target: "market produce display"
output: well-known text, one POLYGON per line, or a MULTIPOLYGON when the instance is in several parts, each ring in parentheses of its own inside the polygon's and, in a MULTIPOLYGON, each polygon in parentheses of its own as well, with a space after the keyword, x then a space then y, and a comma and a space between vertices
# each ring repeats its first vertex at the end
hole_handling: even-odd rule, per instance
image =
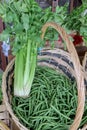
MULTIPOLYGON (((30 95, 26 100, 23 98, 13 97, 12 102, 13 111, 19 119, 22 124, 31 130, 68 130, 72 122, 73 122, 77 106, 77 97, 76 82, 74 81, 72 81, 62 74, 61 74, 53 69, 46 67, 38 66, 36 69, 36 71, 30 94, 30 95)), ((80 127, 86 123, 87 121, 87 115, 86 117, 87 109, 87 104, 85 107, 85 111, 80 127)))
MULTIPOLYGON (((12 97, 12 102, 6 99, 5 103, 9 104, 8 110, 10 114, 16 115, 19 119, 18 125, 21 124, 27 129, 34 130, 63 130, 72 129, 74 118, 76 119, 74 123, 76 123, 79 111, 77 114, 76 111, 77 109, 77 112, 80 106, 81 108, 80 114, 76 128, 81 127, 87 122, 87 115, 86 117, 87 109, 87 105, 85 105, 85 110, 83 115, 84 103, 85 99, 84 82, 84 78, 83 74, 77 55, 75 54, 76 61, 78 65, 75 66, 75 61, 74 66, 76 78, 78 86, 78 91, 77 93, 76 81, 72 81, 65 76, 61 74, 50 68, 37 66, 37 62, 38 48, 44 46, 46 40, 50 40, 52 44, 56 40, 58 40, 58 36, 59 36, 57 31, 59 26, 61 29, 59 31, 63 39, 63 33, 66 37, 64 39, 67 45, 66 39, 69 42, 67 46, 73 61, 75 52, 73 44, 69 41, 68 37, 61 27, 54 23, 57 28, 56 30, 52 30, 52 26, 47 29, 46 34, 43 41, 41 38, 41 28, 45 23, 50 21, 51 23, 55 22, 62 26, 68 33, 76 27, 69 28, 69 18, 73 23, 73 21, 70 17, 67 12, 67 4, 63 7, 57 7, 55 13, 52 12, 50 7, 44 10, 41 9, 37 3, 33 0, 12 0, 10 1, 5 1, 0 3, 0 16, 5 24, 5 29, 0 36, 0 40, 5 41, 9 39, 9 43, 12 49, 12 53, 15 55, 14 74, 12 83, 13 87, 13 91, 7 90, 10 86, 7 80, 9 73, 7 69, 6 72, 5 79, 6 85, 5 83, 6 91, 5 89, 4 99, 6 98, 12 97), (77 77, 77 69, 79 70, 80 76, 77 77), (82 90, 81 97, 78 93, 81 92, 81 88, 82 90), (80 78, 82 82, 78 82, 80 78), (81 107, 81 102, 83 105, 81 107), (82 120, 82 115, 84 116, 82 120), (73 51, 71 51, 74 50, 74 54, 73 51), (71 43, 71 48, 70 45, 71 43), (70 50, 69 49, 70 46, 70 50)), ((78 25, 76 31, 80 32, 78 25)), ((81 22, 79 23, 80 27, 81 27, 81 22)), ((72 12, 71 16, 74 13, 72 12)), ((3 83, 4 85, 4 80, 3 83)))

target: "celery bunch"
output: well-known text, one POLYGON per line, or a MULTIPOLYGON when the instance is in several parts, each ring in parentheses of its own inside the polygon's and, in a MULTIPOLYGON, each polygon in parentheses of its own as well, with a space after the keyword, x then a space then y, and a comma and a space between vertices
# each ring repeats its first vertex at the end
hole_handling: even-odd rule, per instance
POLYGON ((15 56, 15 60, 14 77, 14 95, 19 96, 25 97, 29 95, 32 83, 34 76, 36 64, 37 54, 37 48, 38 46, 41 42, 40 36, 41 34, 40 29, 42 26, 42 21, 40 21, 42 14, 38 13, 42 10, 34 0, 22 0, 18 1, 14 0, 11 0, 7 2, 5 1, 0 3, 0 15, 5 23, 5 29, 0 36, 0 39, 6 41, 8 38, 8 36, 10 40, 10 44, 12 48, 12 52, 15 56))
MULTIPOLYGON (((37 48, 43 46, 45 42, 41 40, 40 35, 41 37, 41 29, 44 24, 48 21, 53 21, 57 22, 61 25, 66 16, 65 13, 66 11, 64 6, 64 10, 62 6, 60 9, 59 5, 56 9, 56 13, 55 14, 52 12, 50 7, 44 10, 40 8, 38 4, 34 1, 36 0, 10 0, 8 1, 0 2, 0 16, 5 24, 5 29, 0 36, 0 40, 8 41, 7 40, 9 36, 10 41, 11 49, 12 47, 12 52, 15 56, 15 60, 14 77, 14 95, 19 96, 25 97, 29 95, 33 79, 34 79, 34 76, 37 58, 37 48)), ((48 35, 44 35, 47 36, 43 39, 48 40, 50 40, 52 43, 54 40, 58 40, 58 32, 49 28, 49 31, 46 32, 50 32, 50 36, 49 33, 45 33, 48 35)))

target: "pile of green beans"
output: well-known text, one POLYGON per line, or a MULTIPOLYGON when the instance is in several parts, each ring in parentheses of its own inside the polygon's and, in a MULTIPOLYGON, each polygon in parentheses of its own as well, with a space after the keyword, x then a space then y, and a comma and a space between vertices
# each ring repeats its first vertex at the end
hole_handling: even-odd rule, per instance
MULTIPOLYGON (((51 68, 38 66, 36 69, 35 77, 33 82, 30 94, 26 99, 24 98, 17 97, 13 96, 12 101, 12 107, 14 112, 19 119, 20 121, 25 127, 30 128, 30 130, 68 130, 74 119, 76 111, 77 105, 77 95, 76 82, 74 81, 72 81, 67 77, 54 70, 51 68)), ((87 106, 85 109, 84 117, 81 123, 80 127, 85 123, 87 122, 87 117, 85 116, 87 112, 87 106)))

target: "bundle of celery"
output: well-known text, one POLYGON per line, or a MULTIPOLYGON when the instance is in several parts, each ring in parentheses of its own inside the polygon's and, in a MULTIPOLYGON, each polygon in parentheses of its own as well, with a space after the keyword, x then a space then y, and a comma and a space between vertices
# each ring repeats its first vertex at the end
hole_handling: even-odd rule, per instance
POLYGON ((1 35, 1 39, 3 40, 7 40, 9 36, 10 40, 10 44, 12 45, 13 52, 15 55, 15 63, 14 80, 14 95, 19 96, 28 96, 30 90, 34 75, 35 71, 37 54, 37 41, 38 43, 40 42, 40 38, 38 39, 40 32, 38 31, 39 27, 39 19, 41 18, 41 14, 38 13, 41 11, 41 10, 39 6, 33 1, 35 0, 26 0, 14 1, 13 0, 6 2, 6 1, 1 3, 0 6, 0 13, 5 24, 6 28, 5 29, 1 35), (36 19, 38 19, 38 23, 37 24, 36 19), (35 26, 36 23, 36 28, 35 26), (37 15, 38 14, 40 15, 37 15))
MULTIPOLYGON (((62 7, 60 8, 58 7, 55 14, 52 12, 50 6, 48 9, 44 10, 41 9, 37 3, 33 0, 10 0, 8 1, 0 2, 0 15, 5 23, 5 29, 1 35, 0 36, 0 40, 2 40, 6 41, 8 38, 9 36, 10 42, 9 44, 11 45, 13 54, 15 55, 15 63, 14 82, 14 95, 18 96, 22 96, 24 97, 28 96, 31 88, 31 86, 34 76, 37 58, 37 48, 38 46, 42 47, 43 45, 43 43, 40 38, 41 34, 41 29, 45 22, 46 23, 48 21, 52 21, 54 20, 62 24, 63 21, 65 17, 66 17, 65 12, 62 7), (58 15, 59 14, 61 15, 58 15)), ((56 37, 58 40, 58 33, 54 30, 51 29, 50 34, 51 35, 46 37, 48 38, 46 39, 55 40, 56 37)))
POLYGON ((27 45, 26 45, 22 48, 20 49, 16 55, 15 64, 15 68, 14 77, 15 75, 14 80, 14 94, 17 96, 24 96, 22 97, 28 96, 28 95, 30 92, 31 87, 35 71, 36 66, 37 52, 37 45, 30 40, 29 39, 27 45))
POLYGON ((5 29, 0 36, 0 39, 6 41, 8 38, 8 36, 10 40, 10 44, 12 47, 12 51, 15 56, 15 62, 14 81, 14 95, 18 96, 22 96, 25 97, 29 94, 35 71, 37 54, 37 47, 38 45, 41 41, 40 36, 41 32, 40 32, 42 25, 42 21, 39 20, 41 19, 42 15, 43 14, 38 12, 42 12, 42 10, 37 4, 34 0, 22 0, 18 1, 14 0, 11 0, 7 2, 5 1, 0 3, 0 15, 5 23, 5 29))

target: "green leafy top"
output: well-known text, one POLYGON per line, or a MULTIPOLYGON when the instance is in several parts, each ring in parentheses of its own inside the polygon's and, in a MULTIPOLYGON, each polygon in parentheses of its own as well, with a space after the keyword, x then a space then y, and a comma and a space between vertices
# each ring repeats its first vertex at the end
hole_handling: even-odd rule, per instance
MULTIPOLYGON (((17 51, 26 44, 28 39, 32 39, 31 40, 36 42, 37 43, 41 43, 38 45, 43 45, 43 43, 40 38, 41 34, 41 29, 44 24, 48 21, 53 21, 59 23, 61 26, 66 16, 66 7, 59 7, 59 5, 56 9, 56 13, 54 13, 51 11, 51 7, 48 8, 44 10, 40 8, 38 4, 33 0, 11 0, 7 2, 1 2, 0 5, 0 15, 5 23, 6 28, 0 36, 0 40, 7 40, 9 36, 10 38, 10 43, 13 48, 13 52, 16 54, 17 51)), ((47 35, 46 34, 45 40, 48 39, 53 40, 57 40, 58 38, 58 32, 55 31, 50 28, 47 35)))
POLYGON ((38 40, 38 37, 40 34, 40 25, 42 25, 41 21, 40 21, 42 14, 39 12, 43 11, 41 9, 34 0, 30 1, 32 0, 24 0, 16 1, 10 0, 10 1, 6 3, 6 2, 1 3, 0 6, 0 13, 2 18, 5 23, 6 28, 5 29, 2 34, 0 38, 2 40, 7 40, 9 36, 10 38, 10 42, 13 47, 15 52, 19 49, 25 44, 23 43, 27 43, 27 39, 29 38, 35 40, 33 39, 38 40), (35 38, 36 36, 37 38, 35 38))
POLYGON ((79 7, 75 9, 69 14, 67 16, 65 19, 64 25, 70 30, 74 30, 80 33, 80 35, 82 35, 84 39, 85 42, 87 42, 87 3, 86 5, 84 1, 83 4, 79 7))

